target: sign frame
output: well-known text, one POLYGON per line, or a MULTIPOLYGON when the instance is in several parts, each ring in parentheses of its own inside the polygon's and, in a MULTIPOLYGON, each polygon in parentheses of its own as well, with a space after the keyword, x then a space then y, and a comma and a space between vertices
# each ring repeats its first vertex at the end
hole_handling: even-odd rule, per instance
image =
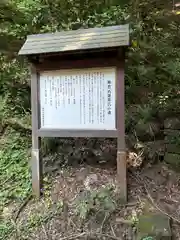
POLYGON ((32 121, 32 155, 31 159, 32 171, 32 184, 33 192, 38 198, 43 193, 42 189, 43 183, 43 168, 41 148, 41 137, 65 137, 100 138, 117 138, 117 185, 119 189, 121 198, 125 203, 127 200, 127 189, 126 176, 127 172, 126 165, 125 125, 125 116, 124 111, 125 106, 124 93, 125 89, 124 84, 124 75, 125 49, 129 44, 129 24, 123 24, 125 25, 120 25, 82 29, 40 34, 29 35, 20 50, 18 54, 22 56, 26 56, 31 65, 31 99, 32 121), (105 67, 116 67, 116 130, 93 130, 53 129, 40 129, 40 93, 39 89, 40 85, 40 74, 42 71, 65 70, 72 69, 95 68, 101 68, 105 67))
POLYGON ((125 124, 124 105, 125 107, 124 98, 124 59, 120 58, 111 58, 105 61, 103 58, 99 58, 91 61, 89 59, 85 59, 81 60, 64 62, 66 61, 56 61, 52 63, 48 61, 44 61, 43 63, 39 63, 35 65, 31 64, 31 92, 32 120, 32 184, 33 190, 36 196, 40 196, 42 187, 42 157, 40 149, 41 149, 41 137, 60 137, 65 138, 72 137, 77 138, 81 137, 94 138, 117 138, 117 179, 120 192, 122 200, 126 202, 127 198, 126 168, 126 157, 125 134, 125 124), (39 85, 40 71, 46 71, 74 69, 84 68, 84 64, 86 68, 92 68, 115 67, 116 69, 116 130, 91 130, 53 129, 40 129, 40 106, 39 85))
MULTIPOLYGON (((116 77, 116 67, 107 67, 99 68, 87 68, 63 70, 48 71, 40 72, 40 87, 39 91, 40 93, 40 97, 41 111, 44 110, 48 118, 49 113, 47 113, 47 109, 45 111, 45 105, 48 104, 47 108, 50 106, 51 116, 53 116, 53 111, 55 111, 56 118, 52 117, 56 119, 54 124, 48 121, 48 125, 43 126, 44 120, 46 123, 46 117, 43 117, 43 122, 41 122, 41 129, 39 130, 45 129, 48 131, 53 129, 58 130, 85 130, 99 130, 108 129, 115 130, 116 128, 115 124, 116 120, 116 112, 115 107, 116 95, 116 84, 117 86, 116 77), (63 125, 57 124, 57 118, 61 119, 63 117, 57 115, 57 111, 59 112, 63 112, 63 109, 60 109, 61 107, 62 99, 59 101, 59 87, 61 88, 60 80, 62 77, 62 83, 65 83, 65 78, 72 80, 72 75, 77 77, 73 80, 73 84, 75 84, 72 89, 76 89, 76 85, 79 94, 82 94, 82 89, 87 89, 86 85, 93 80, 91 79, 84 79, 87 77, 87 73, 91 78, 92 74, 95 76, 95 80, 92 81, 96 84, 96 93, 94 93, 96 97, 99 91, 98 88, 104 82, 109 83, 106 81, 111 80, 112 82, 112 89, 111 87, 112 94, 111 101, 112 108, 110 118, 108 115, 108 111, 104 105, 104 116, 107 116, 109 122, 101 123, 103 122, 96 121, 96 117, 99 117, 96 112, 95 116, 95 124, 91 123, 90 124, 86 123, 81 126, 80 121, 84 120, 82 115, 77 115, 77 110, 80 106, 80 97, 78 100, 78 95, 76 91, 71 92, 71 100, 69 98, 66 102, 67 106, 69 105, 71 101, 71 105, 68 110, 68 113, 73 114, 75 120, 76 115, 79 123, 73 126, 73 121, 69 124, 72 125, 68 128, 65 120, 65 127, 63 121, 61 121, 63 125), (53 90, 54 98, 50 97, 54 100, 56 99, 56 101, 51 103, 51 106, 49 104, 50 102, 48 98, 52 93, 50 94, 49 90, 51 90, 50 85, 55 85, 51 82, 53 77, 56 86, 53 90), (72 99, 73 93, 77 96, 76 101, 77 99, 75 107, 76 111, 73 113, 72 99), (101 73, 105 75, 105 79, 97 79, 95 74, 101 73), (79 90, 80 82, 86 80, 84 87, 79 90), (45 87, 42 81, 46 81, 46 87, 49 86, 47 89, 45 95, 45 87), (106 74, 110 76, 110 78, 106 78, 106 74), (50 79, 49 83, 46 79, 50 78, 50 79), (81 77, 79 81, 78 75, 81 77), (43 90, 41 93, 41 85, 43 90), (77 84, 76 80, 78 82, 78 86, 77 84), (102 83, 99 85, 100 81, 102 83), (58 98, 56 98, 57 94, 58 98), (56 126, 59 125, 59 127, 56 126)), ((82 104, 81 107, 82 112, 78 112, 81 114, 85 113, 88 117, 88 101, 85 108, 85 104, 82 111, 82 104)), ((105 92, 109 89, 105 83, 103 93, 106 100, 106 107, 108 100, 108 96, 105 92)), ((70 94, 70 91, 67 90, 67 81, 66 83, 66 88, 64 84, 64 89, 67 94, 70 94)), ((89 85, 90 89, 93 85, 89 85)), ((89 91, 85 93, 89 95, 89 91)), ((42 119, 42 111, 41 113, 41 121, 42 119)), ((100 94, 98 98, 100 101, 100 94)), ((91 121, 93 118, 93 114, 92 116, 91 121)), ((96 101, 92 103, 96 103, 96 101)), ((66 108, 65 111, 66 114, 66 108)))

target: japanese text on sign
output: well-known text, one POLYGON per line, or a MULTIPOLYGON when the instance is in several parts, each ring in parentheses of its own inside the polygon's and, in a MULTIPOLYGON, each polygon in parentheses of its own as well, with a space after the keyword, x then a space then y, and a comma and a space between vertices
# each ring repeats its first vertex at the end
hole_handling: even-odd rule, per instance
POLYGON ((89 69, 65 71, 61 71, 45 72, 40 74, 40 97, 41 119, 41 128, 44 129, 92 129, 106 130, 115 129, 115 68, 104 68, 100 69, 89 69))

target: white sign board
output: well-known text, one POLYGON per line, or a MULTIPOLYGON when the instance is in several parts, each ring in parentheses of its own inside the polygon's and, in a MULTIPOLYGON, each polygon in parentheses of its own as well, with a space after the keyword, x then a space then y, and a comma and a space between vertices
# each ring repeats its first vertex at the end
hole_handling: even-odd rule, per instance
POLYGON ((66 70, 44 72, 40 74, 40 98, 41 120, 41 129, 72 129, 83 130, 87 129, 92 130, 109 130, 115 129, 115 93, 116 73, 115 68, 105 68, 99 69, 96 68, 92 69, 74 70, 64 71, 66 70))

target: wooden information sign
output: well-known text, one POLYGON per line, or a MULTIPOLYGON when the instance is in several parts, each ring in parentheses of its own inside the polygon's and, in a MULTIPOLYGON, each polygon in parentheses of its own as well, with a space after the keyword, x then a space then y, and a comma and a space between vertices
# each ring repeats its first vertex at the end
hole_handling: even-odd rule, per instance
POLYGON ((117 156, 117 174, 121 196, 125 201, 127 196, 126 175, 126 159, 125 136, 124 111, 124 46, 127 46, 129 42, 129 25, 117 26, 99 28, 85 29, 49 34, 30 35, 18 54, 22 55, 26 55, 31 63, 31 97, 32 119, 32 186, 35 194, 40 197, 42 180, 42 167, 40 149, 40 137, 108 137, 117 138, 118 143, 117 156))
POLYGON ((40 74, 40 89, 41 121, 41 129, 100 129, 102 130, 111 129, 115 130, 115 92, 116 72, 115 68, 105 68, 99 69, 93 68, 95 69, 88 69, 68 71, 45 72, 40 74))

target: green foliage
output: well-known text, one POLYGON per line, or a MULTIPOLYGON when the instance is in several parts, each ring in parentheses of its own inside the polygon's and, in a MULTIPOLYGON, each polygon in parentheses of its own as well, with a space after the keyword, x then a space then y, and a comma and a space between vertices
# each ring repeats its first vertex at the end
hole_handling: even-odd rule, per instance
POLYGON ((3 239, 7 239, 9 236, 10 238, 14 230, 14 226, 12 222, 10 221, 2 221, 4 222, 0 222, 0 228, 1 238, 3 239))
POLYGON ((12 131, 8 131, 8 133, 11 137, 10 139, 8 138, 5 139, 5 135, 1 142, 2 149, 0 149, 0 181, 1 185, 0 198, 0 207, 2 207, 10 201, 14 200, 21 201, 25 198, 31 189, 30 177, 28 165, 28 160, 26 150, 29 146, 26 137, 21 136, 18 132, 12 131))
POLYGON ((29 232, 33 231, 43 224, 46 223, 54 217, 58 215, 62 212, 62 206, 63 208, 62 202, 58 202, 57 204, 52 207, 52 204, 51 207, 48 207, 48 211, 46 208, 43 214, 41 213, 37 213, 31 214, 31 215, 26 223, 20 227, 20 231, 23 233, 31 233, 29 232))
POLYGON ((87 219, 88 216, 93 213, 97 213, 97 211, 106 212, 106 214, 108 214, 114 211, 116 206, 116 204, 112 195, 113 193, 112 188, 103 188, 99 191, 86 191, 76 199, 75 204, 75 209, 78 216, 83 219, 87 219))
MULTIPOLYGON (((180 17, 172 12, 172 6, 171 1, 156 0, 144 1, 116 1, 88 0, 90 1, 76 0, 1 0, 0 5, 0 136, 0 203, 1 207, 15 199, 23 200, 30 190, 30 176, 28 166, 29 147, 31 147, 30 124, 30 90, 29 81, 30 79, 26 60, 17 56, 17 52, 28 34, 48 32, 99 26, 97 27, 126 23, 130 23, 131 38, 130 45, 127 55, 125 76, 126 82, 126 104, 127 108, 133 104, 140 104, 141 106, 132 117, 127 110, 126 121, 128 124, 127 131, 132 130, 132 126, 137 122, 141 125, 153 120, 158 117, 162 120, 167 115, 176 114, 180 112, 179 96, 180 76, 180 46, 178 37, 180 30, 180 17)), ((98 206, 103 209, 113 209, 114 203, 105 193, 91 193, 87 200, 87 204, 83 201, 78 204, 77 211, 80 216, 85 218, 88 214, 98 206)), ((11 225, 4 223, 0 229, 6 237, 7 232, 12 229, 11 225)), ((55 143, 50 141, 52 147, 55 143)))
POLYGON ((7 239, 7 238, 12 236, 13 238, 11 239, 15 239, 16 237, 16 233, 18 233, 22 240, 23 239, 28 239, 28 236, 33 232, 38 229, 38 228, 52 219, 58 216, 62 211, 63 205, 61 201, 60 201, 55 204, 51 204, 50 206, 46 205, 45 205, 43 213, 42 212, 40 213, 35 212, 28 217, 28 219, 19 226, 16 225, 13 220, 7 220, 1 223, 0 221, 0 227, 1 239, 7 239))

